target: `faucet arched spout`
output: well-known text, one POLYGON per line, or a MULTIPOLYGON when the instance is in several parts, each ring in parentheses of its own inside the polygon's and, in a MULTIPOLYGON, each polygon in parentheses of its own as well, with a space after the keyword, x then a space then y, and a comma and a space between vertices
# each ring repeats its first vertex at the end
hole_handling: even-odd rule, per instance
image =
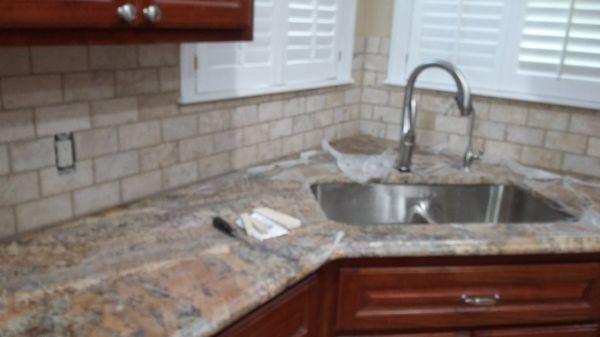
POLYGON ((472 98, 469 86, 465 77, 459 69, 451 63, 443 60, 433 60, 422 64, 416 67, 408 78, 405 90, 404 102, 402 110, 401 127, 401 133, 399 153, 399 158, 397 168, 401 171, 406 172, 410 171, 413 149, 415 142, 416 103, 413 97, 416 81, 420 74, 425 70, 431 68, 439 68, 448 72, 455 82, 457 87, 457 93, 455 99, 462 116, 470 116, 471 118, 469 125, 470 133, 472 130, 472 114, 474 114, 474 110, 472 106, 472 98))

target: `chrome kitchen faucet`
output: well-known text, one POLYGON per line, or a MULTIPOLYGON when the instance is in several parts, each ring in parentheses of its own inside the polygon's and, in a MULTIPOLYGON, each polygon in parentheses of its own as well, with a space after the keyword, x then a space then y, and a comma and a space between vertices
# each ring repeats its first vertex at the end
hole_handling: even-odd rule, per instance
POLYGON ((481 153, 473 151, 472 136, 475 112, 472 105, 472 99, 469 86, 463 74, 457 67, 450 63, 442 60, 435 60, 421 64, 416 67, 411 74, 406 84, 404 102, 402 111, 401 126, 401 134, 397 170, 408 173, 411 169, 412 154, 415 141, 416 103, 413 97, 414 89, 416 81, 421 72, 429 68, 441 68, 449 73, 456 83, 458 89, 455 99, 460 111, 461 116, 469 116, 468 129, 468 141, 467 148, 463 157, 463 168, 468 171, 472 162, 480 158, 481 153))

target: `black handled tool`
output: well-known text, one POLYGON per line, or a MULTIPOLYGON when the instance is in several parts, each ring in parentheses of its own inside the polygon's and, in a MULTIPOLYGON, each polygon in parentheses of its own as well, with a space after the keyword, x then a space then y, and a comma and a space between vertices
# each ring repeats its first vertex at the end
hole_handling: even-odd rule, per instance
POLYGON ((235 233, 235 229, 225 220, 218 216, 213 218, 213 227, 214 227, 220 231, 232 237, 236 237, 235 233))

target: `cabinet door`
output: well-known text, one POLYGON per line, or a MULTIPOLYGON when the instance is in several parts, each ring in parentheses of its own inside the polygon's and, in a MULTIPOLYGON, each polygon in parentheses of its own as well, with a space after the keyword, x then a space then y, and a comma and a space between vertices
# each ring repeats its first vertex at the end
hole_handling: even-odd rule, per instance
POLYGON ((153 27, 175 29, 247 29, 252 26, 253 10, 253 0, 144 0, 143 13, 146 25, 153 27), (150 12, 151 6, 155 10, 150 12))
POLYGON ((126 27, 136 22, 134 21, 128 23, 117 14, 119 6, 129 3, 135 6, 137 0, 20 0, 0 0, 0 28, 107 28, 126 27))
POLYGON ((293 288, 287 291, 275 299, 215 336, 216 337, 316 337, 318 329, 318 311, 319 309, 316 277, 311 277, 293 288))
POLYGON ((598 325, 593 324, 589 325, 583 325, 559 327, 541 327, 529 328, 511 329, 475 332, 474 336, 477 337, 598 337, 600 332, 598 325))

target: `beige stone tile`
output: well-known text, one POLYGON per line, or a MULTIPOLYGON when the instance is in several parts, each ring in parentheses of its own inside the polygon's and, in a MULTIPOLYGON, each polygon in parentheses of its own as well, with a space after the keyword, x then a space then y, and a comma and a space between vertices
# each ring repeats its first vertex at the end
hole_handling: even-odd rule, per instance
POLYGON ((47 196, 65 192, 92 185, 94 180, 92 162, 90 159, 89 160, 77 162, 74 170, 65 173, 61 173, 54 167, 47 168, 40 171, 42 195, 47 196))
POLYGON ((404 101, 404 92, 399 90, 395 90, 390 92, 389 96, 390 102, 390 106, 394 107, 399 108, 403 107, 404 101))
POLYGON ((258 108, 259 112, 259 122, 269 121, 282 118, 283 114, 283 101, 275 101, 271 102, 261 103, 258 108))
POLYGON ((334 123, 334 113, 333 109, 329 109, 327 110, 319 111, 314 114, 314 123, 315 127, 323 127, 331 125, 334 123))
POLYGON ((544 140, 544 131, 540 129, 525 127, 514 125, 508 125, 506 132, 506 137, 507 141, 521 144, 541 146, 544 140))
POLYGON ((521 153, 520 160, 522 163, 536 167, 558 170, 561 166, 562 156, 560 152, 534 147, 524 146, 521 153))
POLYGON ((380 122, 368 121, 364 121, 364 120, 360 122, 360 132, 363 134, 369 135, 375 137, 381 138, 385 138, 386 131, 386 127, 385 123, 380 122))
MULTIPOLYGON (((322 129, 316 129, 310 131, 303 134, 304 138, 303 139, 303 144, 304 148, 310 149, 311 148, 316 148, 320 147, 321 143, 325 136, 324 135, 324 130, 322 129)), ((279 157, 282 154, 278 154, 279 157)), ((276 145, 271 145, 274 146, 276 145)), ((260 146, 259 149, 260 151, 260 146)))
POLYGON ((292 133, 292 118, 287 118, 281 120, 275 121, 270 123, 269 128, 270 134, 269 139, 273 139, 285 136, 290 136, 292 133))
POLYGON ((31 47, 31 56, 34 73, 51 73, 77 71, 86 70, 88 66, 87 61, 87 50, 85 46, 52 46, 50 47, 31 47))
POLYGON ((303 150, 303 134, 298 134, 294 135, 290 135, 292 136, 282 138, 282 153, 285 154, 290 154, 299 152, 303 150))
POLYGON ((137 67, 137 56, 136 47, 133 45, 93 45, 89 47, 90 59, 90 69, 124 69, 137 67))
POLYGON ((326 101, 325 108, 331 108, 338 107, 344 105, 345 97, 345 92, 338 89, 338 90, 329 93, 324 97, 326 97, 326 101))
POLYGON ((570 154, 566 154, 564 160, 562 168, 564 171, 591 176, 598 178, 600 177, 600 158, 596 157, 592 157, 570 154))
POLYGON ((288 117, 302 114, 306 112, 306 101, 304 97, 299 97, 295 98, 292 98, 288 100, 284 101, 283 107, 284 113, 284 115, 288 117))
POLYGON ((449 140, 449 136, 447 133, 435 131, 425 130, 417 130, 416 135, 416 144, 418 148, 427 148, 437 146, 441 144, 447 145, 449 140))
POLYGON ((263 162, 271 160, 282 156, 282 143, 281 139, 274 140, 258 144, 258 148, 257 157, 258 162, 263 162))
POLYGON ((179 67, 162 67, 159 69, 160 91, 165 92, 178 91, 180 87, 180 78, 179 67))
POLYGON ((425 111, 434 112, 438 114, 451 115, 458 116, 459 114, 457 106, 453 95, 445 93, 434 92, 428 91, 420 92, 418 99, 416 98, 418 111, 425 111))
POLYGON ((256 105, 250 105, 248 106, 242 106, 236 108, 231 111, 231 127, 239 127, 254 124, 258 122, 258 109, 256 105))
POLYGON ((243 168, 248 167, 257 163, 257 159, 258 149, 256 145, 252 145, 252 146, 236 148, 231 153, 231 165, 233 169, 239 169, 243 168))
POLYGON ((178 159, 178 148, 176 143, 172 142, 173 143, 163 143, 156 146, 151 147, 140 150, 140 165, 142 171, 146 171, 153 170, 170 166, 176 163, 178 159))
POLYGON ((16 111, 0 113, 0 142, 7 142, 30 138, 31 138, 35 135, 33 113, 31 110, 18 110, 16 111))
POLYGON ((214 149, 213 138, 211 135, 203 135, 201 136, 183 140, 179 142, 179 156, 182 161, 187 161, 192 159, 205 157, 213 153, 214 149))
POLYGON ((118 150, 118 134, 116 128, 106 128, 102 129, 95 129, 78 132, 75 133, 75 137, 76 155, 78 159, 87 159, 119 151, 118 150))
POLYGON ((558 150, 575 153, 582 154, 585 152, 587 144, 587 137, 582 135, 560 132, 552 131, 548 131, 546 135, 545 142, 545 146, 546 148, 558 150))
POLYGON ((490 109, 490 114, 489 118, 493 121, 514 124, 525 125, 527 121, 527 108, 525 105, 504 103, 504 102, 496 101, 491 104, 490 109))
POLYGON ((231 114, 229 110, 214 110, 201 113, 198 116, 198 132, 201 134, 212 133, 218 131, 229 129, 231 124, 231 114))
POLYGON ((246 127, 242 129, 242 142, 244 146, 255 144, 269 140, 270 131, 268 122, 263 124, 259 124, 246 127))
POLYGON ((118 205, 120 202, 120 186, 118 180, 104 184, 98 185, 76 191, 73 193, 74 207, 74 211, 76 216, 82 215, 109 208, 118 205))
POLYGON ((362 104, 360 108, 360 118, 364 120, 369 120, 373 119, 373 111, 374 109, 372 105, 366 104, 362 104))
POLYGON ((12 167, 15 172, 35 169, 52 166, 55 164, 55 159, 54 142, 52 137, 42 138, 31 141, 24 141, 10 144, 10 151, 12 167))
POLYGON ((306 97, 306 112, 310 113, 311 112, 321 111, 321 110, 325 109, 326 105, 326 96, 322 94, 318 94, 320 95, 314 95, 306 97))
POLYGON ((126 178, 121 181, 122 197, 123 202, 126 202, 142 198, 159 192, 162 188, 162 179, 160 170, 140 174, 126 178))
POLYGON ((361 92, 361 88, 355 87, 357 88, 352 88, 344 91, 343 104, 347 105, 356 104, 360 103, 361 92))
POLYGON ((484 155, 486 160, 490 160, 495 161, 502 159, 507 159, 514 160, 518 161, 521 155, 522 147, 519 145, 499 141, 487 140, 485 143, 485 151, 484 155))
POLYGON ((583 134, 597 137, 600 136, 600 117, 597 113, 591 115, 577 114, 573 114, 571 117, 570 130, 571 132, 583 134))
POLYGON ((91 102, 91 110, 92 126, 97 127, 115 125, 119 125, 137 121, 138 117, 138 112, 137 99, 134 97, 129 97, 125 98, 120 98, 91 102))
POLYGON ((243 133, 241 129, 235 129, 237 130, 232 130, 221 132, 214 134, 214 146, 215 152, 219 152, 223 151, 230 150, 240 147, 243 143, 243 133))
POLYGON ((560 131, 567 130, 569 122, 569 114, 564 112, 553 111, 549 109, 530 109, 529 114, 529 118, 527 124, 534 127, 552 130, 558 130, 560 131))
POLYGON ((16 234, 16 223, 12 208, 0 208, 0 238, 5 238, 16 234))
POLYGON ((63 194, 19 205, 16 207, 18 231, 20 233, 40 228, 44 226, 60 222, 68 219, 72 217, 73 211, 72 213, 71 197, 69 193, 63 194))
POLYGON ((30 73, 30 60, 29 49, 26 47, 2 47, 0 50, 0 76, 15 75, 24 75, 30 73))
POLYGON ((202 158, 198 162, 198 169, 199 179, 204 179, 229 172, 231 169, 230 154, 231 153, 227 152, 222 153, 202 158))
POLYGON ((139 116, 139 120, 146 120, 169 117, 178 114, 177 99, 175 94, 169 93, 168 94, 146 95, 138 97, 139 116))
POLYGON ((118 128, 120 149, 126 150, 157 144, 161 141, 160 130, 160 126, 158 121, 149 121, 140 123, 123 125, 118 128))
POLYGON ((589 138, 589 143, 587 149, 587 154, 591 156, 600 157, 600 138, 592 137, 589 138))
POLYGON ((377 121, 381 121, 389 123, 394 123, 399 124, 401 117, 401 109, 383 106, 375 106, 373 112, 373 119, 377 121))
POLYGON ((379 52, 380 40, 382 40, 378 37, 367 37, 366 40, 366 47, 365 52, 367 53, 376 54, 379 52))
POLYGON ((26 172, 28 173, 14 174, 6 176, 0 176, 0 206, 12 205, 38 198, 40 194, 38 184, 38 176, 36 172, 26 172))
POLYGON ((382 37, 380 43, 379 49, 379 53, 384 54, 382 55, 387 55, 389 54, 390 44, 390 39, 385 37, 382 37))
POLYGON ((364 53, 366 49, 366 38, 361 36, 355 36, 354 47, 354 53, 364 53))
POLYGON ((182 116, 165 119, 162 122, 162 135, 164 140, 167 141, 176 140, 191 137, 197 134, 197 130, 198 124, 196 115, 186 115, 182 116))
POLYGON ((48 105, 62 102, 63 98, 61 80, 60 75, 44 75, 40 76, 30 76, 1 78, 1 87, 3 106, 8 109, 48 105))
POLYGON ((178 164, 164 169, 163 171, 165 188, 168 189, 177 187, 189 184, 194 182, 198 180, 198 169, 196 161, 192 161, 186 163, 178 164))
POLYGON ((37 108, 35 111, 36 127, 37 135, 40 136, 54 135, 60 133, 71 132, 80 130, 89 129, 91 126, 89 106, 87 103, 77 103, 75 104, 71 104, 37 108))
POLYGON ((385 138, 389 140, 399 141, 401 132, 400 131, 400 125, 398 124, 387 124, 386 127, 386 131, 385 138))
POLYGON ((64 81, 65 101, 69 102, 73 101, 94 100, 113 97, 115 93, 114 80, 113 72, 86 72, 84 73, 64 74, 64 81))
POLYGON ((299 133, 305 132, 313 129, 314 127, 314 115, 312 114, 307 114, 303 115, 300 115, 293 118, 293 125, 292 130, 294 134, 299 133))
POLYGON ((441 115, 437 115, 435 121, 435 130, 440 131, 457 134, 464 135, 468 134, 468 118, 462 117, 451 116, 441 115))
POLYGON ((374 54, 370 54, 365 56, 365 69, 380 72, 386 72, 387 70, 388 63, 388 59, 386 56, 374 54))
POLYGON ((491 139, 500 140, 504 139, 506 129, 506 125, 502 123, 488 121, 482 120, 476 120, 473 132, 474 136, 482 137, 487 139, 491 139))
POLYGON ((95 181, 98 183, 115 179, 134 174, 139 172, 138 155, 137 151, 131 151, 127 152, 119 153, 105 156, 94 159, 95 177, 95 181))
POLYGON ((8 153, 8 147, 5 145, 0 145, 0 175, 4 175, 9 173, 10 169, 10 161, 8 153))
POLYGON ((125 96, 149 93, 157 93, 160 91, 160 87, 157 69, 137 69, 135 70, 120 70, 116 72, 115 82, 116 88, 115 92, 117 96, 125 96))
POLYGON ((138 48, 139 64, 144 67, 155 66, 170 66, 177 65, 179 60, 179 44, 146 44, 144 45, 139 45, 138 48))
POLYGON ((388 96, 389 96, 387 91, 383 90, 368 88, 364 88, 362 92, 362 102, 367 103, 382 105, 387 105, 388 101, 388 96))

